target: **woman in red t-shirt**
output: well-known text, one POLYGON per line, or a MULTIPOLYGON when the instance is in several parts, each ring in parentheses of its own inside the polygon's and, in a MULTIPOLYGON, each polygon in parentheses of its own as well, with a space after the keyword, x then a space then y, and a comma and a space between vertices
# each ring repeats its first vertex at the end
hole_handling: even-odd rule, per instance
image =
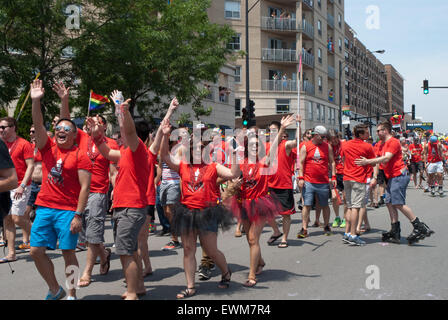
POLYGON ((184 155, 182 161, 169 154, 168 140, 169 142, 170 123, 165 120, 162 124, 164 136, 162 142, 161 154, 162 160, 173 170, 179 173, 181 180, 181 202, 175 209, 171 223, 171 232, 181 236, 184 252, 183 262, 187 281, 187 288, 177 295, 178 300, 192 296, 196 293, 195 284, 196 258, 195 259, 196 243, 198 236, 202 247, 221 270, 222 278, 217 287, 225 289, 229 287, 231 274, 224 255, 217 247, 217 231, 219 226, 224 230, 229 228, 233 221, 231 213, 222 206, 218 197, 219 192, 217 181, 218 177, 227 180, 237 177, 240 173, 239 166, 234 166, 230 169, 216 163, 204 163, 203 151, 204 145, 202 141, 196 141, 196 138, 191 138, 189 154, 184 155))
POLYGON ((280 203, 268 191, 268 181, 270 165, 273 159, 269 156, 271 153, 275 156, 278 145, 278 139, 285 133, 285 128, 294 123, 294 116, 289 116, 282 119, 280 129, 273 142, 271 142, 271 147, 267 156, 259 160, 256 156, 260 154, 265 154, 265 152, 259 152, 259 148, 263 148, 263 145, 255 134, 250 134, 244 138, 244 159, 243 163, 239 164, 242 174, 242 180, 240 198, 236 201, 235 196, 233 201, 232 210, 237 216, 239 221, 242 221, 250 249, 250 267, 248 279, 243 285, 247 287, 254 287, 257 283, 256 275, 260 274, 265 264, 261 255, 261 251, 259 241, 262 230, 267 221, 271 221, 284 210, 280 203))

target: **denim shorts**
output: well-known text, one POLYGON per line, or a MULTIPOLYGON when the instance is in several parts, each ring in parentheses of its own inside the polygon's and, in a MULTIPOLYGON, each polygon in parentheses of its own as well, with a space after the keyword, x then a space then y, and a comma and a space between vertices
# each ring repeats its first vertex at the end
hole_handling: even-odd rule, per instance
POLYGON ((410 181, 410 177, 406 169, 402 174, 396 177, 389 179, 387 185, 385 192, 385 203, 387 204, 389 203, 393 205, 406 205, 406 193, 407 187, 410 181))
POLYGON ((78 233, 72 234, 70 230, 71 223, 75 215, 74 211, 61 210, 38 206, 35 219, 31 229, 30 244, 31 247, 45 247, 55 251, 58 240, 59 240, 59 244, 58 248, 62 250, 75 250, 76 248, 78 237, 78 233))
POLYGON ((330 191, 328 183, 322 184, 315 184, 305 181, 305 184, 302 191, 302 195, 304 200, 304 205, 307 206, 312 206, 314 202, 315 196, 317 195, 318 200, 321 207, 325 207, 328 206, 329 196, 330 191))

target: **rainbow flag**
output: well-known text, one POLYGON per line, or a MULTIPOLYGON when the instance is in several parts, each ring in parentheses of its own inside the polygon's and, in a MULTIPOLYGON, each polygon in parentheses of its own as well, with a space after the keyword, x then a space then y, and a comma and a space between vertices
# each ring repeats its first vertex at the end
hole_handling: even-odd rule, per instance
POLYGON ((95 93, 91 90, 90 95, 89 106, 89 110, 94 110, 99 109, 105 106, 105 104, 110 102, 111 101, 107 97, 104 97, 95 93))

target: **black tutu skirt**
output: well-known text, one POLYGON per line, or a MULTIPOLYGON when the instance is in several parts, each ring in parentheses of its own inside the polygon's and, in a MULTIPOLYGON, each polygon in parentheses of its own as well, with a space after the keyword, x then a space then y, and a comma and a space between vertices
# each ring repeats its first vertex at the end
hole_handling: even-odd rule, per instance
POLYGON ((218 232, 218 227, 223 231, 228 230, 234 223, 233 215, 227 208, 220 204, 214 204, 203 209, 190 209, 180 203, 175 207, 171 225, 171 233, 178 236, 196 231, 203 232, 218 232))

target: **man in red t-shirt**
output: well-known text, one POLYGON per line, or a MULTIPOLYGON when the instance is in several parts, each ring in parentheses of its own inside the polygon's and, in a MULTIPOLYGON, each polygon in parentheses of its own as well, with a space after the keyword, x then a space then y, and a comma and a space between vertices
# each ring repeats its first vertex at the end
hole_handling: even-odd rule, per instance
POLYGON ((327 133, 327 129, 322 126, 317 126, 313 131, 313 136, 311 140, 307 142, 300 148, 299 155, 299 187, 302 191, 304 202, 304 206, 302 210, 302 228, 300 232, 297 236, 299 238, 304 238, 308 237, 308 232, 309 214, 316 196, 322 210, 324 219, 324 231, 326 235, 331 235, 331 229, 329 225, 330 210, 328 203, 330 190, 329 185, 330 181, 328 175, 330 168, 332 180, 331 178, 332 187, 336 188, 336 171, 332 146, 323 141, 327 133))
MULTIPOLYGON (((146 291, 143 280, 143 273, 141 260, 138 254, 140 230, 147 220, 148 206, 149 202, 155 202, 155 189, 148 190, 148 183, 154 183, 154 173, 150 167, 154 167, 156 159, 155 155, 157 143, 149 152, 142 140, 146 140, 149 132, 141 130, 142 126, 136 127, 129 111, 130 98, 120 105, 116 104, 115 108, 120 108, 120 130, 125 142, 124 146, 119 150, 110 149, 105 142, 104 133, 104 126, 98 118, 94 119, 89 118, 87 124, 90 128, 95 144, 102 155, 111 161, 118 163, 119 170, 115 185, 113 203, 114 213, 113 218, 115 222, 114 227, 116 231, 116 251, 120 258, 127 285, 127 290, 122 296, 125 300, 137 300, 139 295, 145 295, 146 291), (153 159, 151 164, 149 158, 153 159)), ((117 90, 111 94, 112 101, 116 101, 117 90)), ((155 206, 151 205, 153 211, 155 206)))
POLYGON ((16 231, 15 224, 22 228, 23 232, 23 241, 25 245, 29 245, 29 240, 31 228, 30 217, 25 215, 27 203, 31 192, 30 183, 31 185, 31 177, 34 167, 34 156, 33 149, 30 143, 17 135, 17 123, 15 119, 10 117, 5 117, 0 119, 0 137, 6 144, 15 167, 18 179, 18 187, 10 192, 12 204, 9 215, 6 216, 3 221, 5 230, 6 238, 9 244, 8 249, 8 254, 5 258, 0 259, 0 263, 17 260, 15 247, 16 231))
MULTIPOLYGON (((76 125, 69 119, 59 119, 55 128, 55 142, 53 143, 48 136, 44 125, 40 101, 44 95, 44 89, 41 80, 36 80, 31 84, 32 116, 35 129, 36 145, 42 156, 42 186, 36 201, 37 206, 36 215, 31 231, 31 249, 30 253, 40 274, 48 284, 49 288, 46 300, 58 300, 65 296, 65 290, 58 284, 54 271, 54 267, 46 252, 47 248, 56 249, 57 243, 63 254, 67 275, 78 270, 70 271, 73 266, 78 267, 78 263, 75 252, 78 235, 82 228, 82 216, 86 206, 89 193, 91 173, 91 163, 86 154, 75 145, 77 130, 76 125)), ((69 300, 75 300, 77 283, 69 282, 69 300)))
MULTIPOLYGON (((371 174, 371 170, 370 166, 358 166, 353 162, 360 157, 364 157, 368 159, 375 158, 375 154, 372 146, 363 141, 369 137, 368 125, 355 125, 354 132, 355 139, 345 142, 342 147, 341 154, 343 159, 344 167, 343 171, 344 175, 343 180, 348 210, 346 217, 347 227, 343 239, 344 242, 359 246, 366 244, 357 234, 357 230, 360 210, 366 205, 366 198, 367 194, 366 183, 371 174)), ((371 184, 372 185, 376 184, 377 174, 376 169, 371 184)))
POLYGON ((431 190, 431 195, 434 196, 435 194, 435 183, 437 182, 439 190, 438 191, 440 196, 443 196, 443 162, 444 158, 442 146, 437 137, 438 136, 433 135, 428 142, 424 147, 423 155, 427 163, 428 185, 431 190))
POLYGON ((392 127, 389 121, 378 124, 377 133, 383 144, 381 156, 374 159, 368 159, 361 157, 354 162, 360 166, 381 164, 381 165, 388 180, 385 201, 391 218, 392 228, 390 232, 383 233, 383 241, 388 241, 396 243, 400 243, 400 223, 398 220, 398 211, 401 211, 410 221, 414 228, 413 232, 407 238, 409 244, 417 242, 434 233, 425 223, 421 222, 414 214, 410 207, 405 204, 406 200, 406 190, 410 180, 406 166, 403 161, 402 156, 402 151, 400 143, 397 139, 392 136, 392 127))
POLYGON ((418 137, 414 137, 413 142, 413 144, 409 145, 409 150, 411 154, 410 165, 410 172, 413 176, 413 177, 415 188, 423 188, 422 184, 424 168, 423 161, 422 157, 423 147, 418 137), (417 184, 417 172, 419 172, 419 181, 417 186, 417 184))

